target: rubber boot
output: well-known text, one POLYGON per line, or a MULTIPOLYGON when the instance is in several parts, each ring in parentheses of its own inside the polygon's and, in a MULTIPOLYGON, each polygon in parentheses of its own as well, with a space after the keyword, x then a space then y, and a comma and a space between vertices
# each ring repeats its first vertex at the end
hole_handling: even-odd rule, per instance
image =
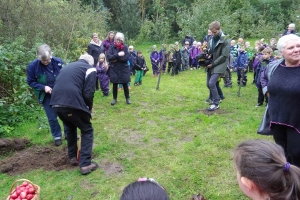
POLYGON ((127 98, 126 101, 127 104, 131 104, 130 98, 127 98))
POLYGON ((116 104, 117 103, 117 99, 113 99, 113 101, 111 103, 112 106, 116 104))

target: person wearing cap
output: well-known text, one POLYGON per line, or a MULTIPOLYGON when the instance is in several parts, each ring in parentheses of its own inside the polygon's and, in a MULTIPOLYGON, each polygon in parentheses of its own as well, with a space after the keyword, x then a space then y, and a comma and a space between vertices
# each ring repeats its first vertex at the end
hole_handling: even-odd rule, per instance
POLYGON ((189 62, 189 53, 190 55, 189 51, 190 49, 189 42, 187 41, 186 40, 184 46, 183 46, 181 51, 182 53, 182 66, 183 70, 188 70, 189 62))
POLYGON ((28 75, 26 80, 29 86, 33 89, 36 96, 38 100, 38 103, 42 105, 45 111, 50 127, 51 132, 54 142, 56 146, 60 146, 62 143, 61 136, 62 138, 62 131, 57 119, 57 115, 52 109, 49 104, 50 102, 52 90, 56 78, 62 68, 63 63, 62 59, 52 56, 51 48, 47 44, 43 44, 37 48, 37 58, 28 65, 26 74, 28 75))
POLYGON ((118 84, 122 84, 123 85, 124 93, 126 100, 126 104, 131 104, 129 93, 128 82, 130 82, 130 69, 128 65, 128 61, 130 58, 130 54, 128 50, 128 48, 124 43, 124 34, 119 32, 117 32, 114 39, 114 44, 112 44, 108 51, 107 56, 107 58, 110 64, 110 68, 109 73, 110 80, 113 84, 113 100, 111 103, 112 106, 116 104, 117 102, 118 88, 118 84))

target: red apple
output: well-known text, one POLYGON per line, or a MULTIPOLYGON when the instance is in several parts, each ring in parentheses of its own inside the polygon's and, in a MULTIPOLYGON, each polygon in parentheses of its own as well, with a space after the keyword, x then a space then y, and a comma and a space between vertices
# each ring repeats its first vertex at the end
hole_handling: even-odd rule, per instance
POLYGON ((21 199, 25 199, 27 195, 27 193, 25 192, 21 192, 20 195, 21 199))
POLYGON ((26 198, 27 200, 31 200, 34 196, 33 194, 27 194, 26 198))
POLYGON ((14 192, 9 196, 13 199, 16 199, 18 196, 16 192, 14 192))
POLYGON ((27 180, 26 182, 25 180, 22 184, 22 186, 26 187, 28 184, 27 180))
POLYGON ((16 193, 18 197, 22 191, 21 189, 16 189, 16 193))
POLYGON ((29 188, 27 192, 29 194, 34 194, 35 192, 34 188, 29 188))

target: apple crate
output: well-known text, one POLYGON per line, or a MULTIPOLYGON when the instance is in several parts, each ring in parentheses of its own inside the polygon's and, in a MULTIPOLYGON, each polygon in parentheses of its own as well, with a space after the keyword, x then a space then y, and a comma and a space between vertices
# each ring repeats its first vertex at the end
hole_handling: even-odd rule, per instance
MULTIPOLYGON (((40 200, 40 187, 37 185, 33 183, 29 180, 25 179, 19 179, 15 181, 14 182, 11 186, 10 189, 9 194, 6 200, 8 200, 15 199, 10 197, 12 196, 11 195, 16 192, 16 187, 17 183, 26 181, 29 185, 32 185, 33 190, 34 188, 33 198, 32 196, 31 200, 40 200)), ((18 199, 18 198, 14 198, 16 199, 18 199)), ((26 197, 25 199, 27 199, 26 197)))

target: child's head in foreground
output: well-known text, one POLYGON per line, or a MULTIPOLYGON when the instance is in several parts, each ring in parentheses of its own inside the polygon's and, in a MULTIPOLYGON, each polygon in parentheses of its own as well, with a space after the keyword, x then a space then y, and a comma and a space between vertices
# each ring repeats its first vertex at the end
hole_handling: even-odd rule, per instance
POLYGON ((237 177, 240 189, 249 197, 254 200, 263 199, 276 200, 280 199, 285 200, 296 200, 300 199, 300 169, 293 165, 292 165, 286 160, 284 152, 281 146, 271 142, 263 140, 249 140, 238 145, 234 152, 234 161, 237 172, 237 177))
POLYGON ((157 183, 154 179, 144 178, 140 178, 139 180, 132 183, 125 187, 121 196, 120 200, 169 200, 169 198, 166 192, 162 186, 157 183))

